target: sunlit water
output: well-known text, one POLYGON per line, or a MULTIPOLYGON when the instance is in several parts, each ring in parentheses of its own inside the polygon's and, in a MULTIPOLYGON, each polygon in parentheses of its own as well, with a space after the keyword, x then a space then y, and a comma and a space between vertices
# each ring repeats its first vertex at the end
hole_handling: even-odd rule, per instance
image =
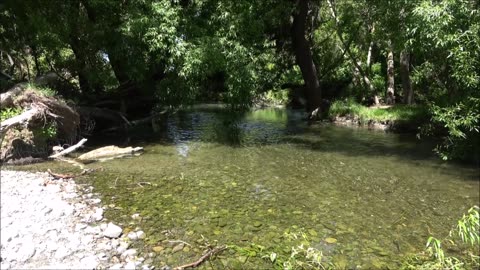
MULTIPOLYGON (((444 237, 466 210, 479 202, 478 172, 476 168, 442 163, 432 155, 432 143, 416 141, 414 135, 402 135, 351 128, 338 127, 323 123, 308 126, 299 112, 269 109, 252 112, 234 119, 223 112, 201 111, 182 113, 169 117, 161 127, 161 131, 129 142, 133 146, 145 146, 145 153, 139 157, 96 163, 88 166, 103 169, 82 180, 93 184, 108 206, 107 217, 129 229, 142 228, 148 236, 144 243, 136 244, 147 254, 155 246, 165 247, 154 260, 157 265, 177 265, 195 260, 202 252, 202 245, 207 241, 212 244, 233 244, 246 247, 253 243, 264 246, 267 253, 273 251, 288 255, 294 243, 287 240, 285 232, 305 232, 312 245, 324 253, 324 261, 340 268, 396 268, 406 255, 422 251, 429 236, 444 237), (191 244, 182 251, 171 253, 177 239, 191 244), (134 222, 130 216, 137 212, 145 219, 134 222)), ((204 268, 244 267, 248 268, 272 266, 258 258, 250 258, 231 252, 225 252, 211 264, 204 264, 204 268)))

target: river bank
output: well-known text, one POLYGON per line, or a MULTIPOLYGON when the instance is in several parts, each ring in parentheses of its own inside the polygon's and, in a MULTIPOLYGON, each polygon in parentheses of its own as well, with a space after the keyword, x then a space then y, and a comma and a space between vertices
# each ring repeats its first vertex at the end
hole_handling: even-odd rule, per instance
MULTIPOLYGON (((34 173, 2 170, 0 174, 1 178, 1 269, 32 269, 36 268, 57 269, 153 269, 148 264, 148 259, 137 257, 137 250, 129 248, 133 237, 122 235, 122 228, 113 224, 105 222, 103 215, 104 209, 101 204, 98 194, 93 192, 93 187, 78 185, 71 179, 54 179, 46 173, 34 173)), ((144 237, 144 232, 136 231, 137 236, 144 237)))

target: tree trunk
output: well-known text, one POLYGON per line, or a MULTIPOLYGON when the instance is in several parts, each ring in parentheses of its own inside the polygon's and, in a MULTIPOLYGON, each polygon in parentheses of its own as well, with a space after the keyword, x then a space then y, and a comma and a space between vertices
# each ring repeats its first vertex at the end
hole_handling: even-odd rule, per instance
POLYGON ((36 72, 37 73, 36 76, 37 77, 41 76, 42 74, 38 58, 39 58, 37 47, 34 45, 32 45, 31 48, 32 55, 34 59, 35 66, 36 72))
POLYGON ((394 90, 395 86, 394 79, 394 59, 393 50, 390 45, 389 51, 387 57, 387 79, 388 83, 387 90, 386 103, 389 104, 394 104, 395 102, 394 90))
POLYGON ((308 14, 308 6, 310 1, 306 0, 297 0, 296 5, 296 9, 293 14, 292 33, 292 43, 297 64, 299 65, 306 87, 305 88, 305 94, 307 101, 307 112, 312 113, 320 107, 322 98, 320 85, 315 64, 311 53, 310 46, 305 36, 307 18, 308 14))
POLYGON ((410 52, 402 51, 400 55, 400 71, 402 82, 403 94, 404 98, 403 101, 404 103, 409 105, 413 103, 413 91, 410 78, 410 60, 411 54, 409 53, 410 52))
MULTIPOLYGON (((372 55, 373 47, 374 43, 372 39, 369 44, 367 58, 366 63, 368 72, 370 75, 370 71, 372 59, 372 55)), ((373 23, 370 31, 370 35, 371 33, 372 37, 375 30, 375 26, 373 23)))

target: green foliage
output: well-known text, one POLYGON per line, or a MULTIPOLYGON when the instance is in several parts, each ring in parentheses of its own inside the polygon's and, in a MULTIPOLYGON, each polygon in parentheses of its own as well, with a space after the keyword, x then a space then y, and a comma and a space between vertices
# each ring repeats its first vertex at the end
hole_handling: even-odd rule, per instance
POLYGON ((290 251, 286 253, 282 251, 265 249, 265 247, 257 244, 252 244, 247 247, 241 247, 237 245, 229 245, 228 247, 243 256, 260 258, 272 265, 273 269, 283 270, 306 269, 326 269, 331 267, 323 261, 323 253, 310 245, 310 241, 307 235, 302 229, 297 232, 285 231, 284 236, 286 243, 291 243, 290 251))
POLYGON ((51 122, 44 125, 44 126, 33 129, 34 138, 38 141, 45 142, 50 139, 52 139, 56 138, 57 134, 57 127, 55 122, 51 122))
POLYGON ((467 97, 466 99, 450 106, 442 107, 435 105, 431 105, 432 117, 432 121, 444 127, 447 131, 448 135, 444 137, 444 142, 434 150, 445 160, 456 158, 461 159, 474 159, 479 150, 480 134, 480 98, 472 97, 467 97))
POLYGON ((479 238, 480 223, 479 206, 474 206, 468 210, 467 214, 464 214, 455 228, 450 231, 449 236, 441 240, 431 236, 428 238, 426 246, 428 256, 418 255, 411 258, 405 262, 404 269, 452 269, 456 270, 471 269, 478 269, 480 266, 480 255, 478 252, 478 248, 480 245, 480 236, 479 238), (459 258, 446 254, 445 245, 456 246, 463 249, 464 256, 459 258), (457 241, 458 237, 461 241, 457 241))
POLYGON ((264 102, 268 104, 275 105, 284 105, 288 103, 289 99, 289 90, 285 89, 281 89, 277 90, 270 90, 261 94, 260 99, 264 102))
POLYGON ((456 234, 460 237, 463 243, 469 244, 473 247, 478 247, 480 244, 480 215, 479 211, 480 209, 477 205, 468 210, 467 214, 464 214, 462 218, 458 221, 456 234))
POLYGON ((32 83, 30 83, 28 87, 28 89, 30 89, 38 93, 43 96, 48 97, 53 97, 57 95, 57 91, 51 88, 43 86, 38 86, 32 83))
POLYGON ((425 107, 412 105, 396 105, 392 107, 386 108, 367 107, 360 104, 351 99, 344 100, 338 100, 333 102, 329 110, 329 117, 334 118, 338 116, 346 116, 358 119, 362 122, 365 123, 371 120, 380 122, 385 121, 399 121, 416 122, 426 120, 428 113, 425 107))
POLYGON ((22 113, 22 109, 21 108, 13 107, 14 108, 9 108, 1 109, 0 112, 0 120, 3 121, 10 118, 21 114, 22 113))

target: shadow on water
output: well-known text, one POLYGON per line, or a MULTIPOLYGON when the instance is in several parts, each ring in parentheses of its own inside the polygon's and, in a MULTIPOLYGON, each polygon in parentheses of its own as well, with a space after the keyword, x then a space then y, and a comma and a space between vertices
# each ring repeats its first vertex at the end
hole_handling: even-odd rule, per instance
POLYGON ((292 144, 315 151, 328 152, 339 152, 353 157, 370 156, 393 156, 411 161, 420 160, 433 160, 437 159, 432 150, 437 142, 429 140, 418 140, 414 134, 395 134, 369 130, 362 128, 336 126, 329 123, 320 123, 308 125, 304 118, 304 111, 298 111, 272 108, 243 113, 229 113, 223 110, 192 111, 188 112, 182 111, 165 119, 160 131, 155 133, 148 129, 133 131, 129 140, 116 138, 123 145, 127 142, 147 145, 162 144, 175 144, 199 141, 222 144, 228 146, 235 147, 277 144, 292 144))

